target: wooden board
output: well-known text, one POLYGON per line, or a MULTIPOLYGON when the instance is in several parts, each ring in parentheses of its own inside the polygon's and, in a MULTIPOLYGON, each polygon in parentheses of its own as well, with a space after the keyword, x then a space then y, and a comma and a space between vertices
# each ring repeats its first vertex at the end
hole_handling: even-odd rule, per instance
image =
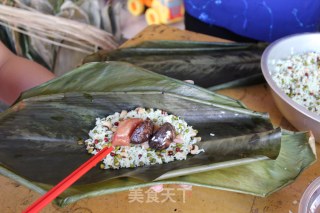
MULTIPOLYGON (((151 213, 175 212, 228 212, 246 213, 250 212, 257 213, 268 212, 277 213, 298 212, 298 207, 301 196, 308 185, 316 178, 320 176, 320 164, 317 162, 300 175, 295 182, 281 190, 265 198, 199 187, 193 187, 191 191, 187 191, 183 197, 183 190, 179 190, 176 185, 165 185, 166 190, 156 196, 159 202, 156 202, 156 198, 152 201, 147 187, 138 192, 142 195, 141 203, 134 199, 132 192, 121 192, 82 200, 72 204, 64 208, 60 208, 52 204, 49 205, 42 211, 46 213, 53 212, 99 213, 112 212, 120 213, 123 212, 151 213), (173 200, 164 200, 169 197, 173 200)), ((262 112, 268 112, 274 125, 294 130, 294 129, 283 117, 276 107, 273 101, 269 90, 266 85, 262 84, 253 86, 219 91, 219 93, 232 97, 241 101, 251 109, 262 112)), ((0 212, 20 212, 34 202, 40 195, 13 181, 0 175, 0 212)), ((122 47, 127 47, 138 43, 144 40, 157 40, 157 39, 213 41, 222 41, 224 40, 208 36, 189 32, 165 26, 164 24, 159 26, 150 26, 140 33, 133 39, 126 42, 122 47)), ((317 147, 318 159, 320 150, 319 143, 317 147)))

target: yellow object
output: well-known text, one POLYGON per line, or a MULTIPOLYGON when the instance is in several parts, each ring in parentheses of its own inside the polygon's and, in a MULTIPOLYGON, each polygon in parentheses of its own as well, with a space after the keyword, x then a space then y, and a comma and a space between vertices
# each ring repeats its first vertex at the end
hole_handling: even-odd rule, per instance
POLYGON ((131 14, 136 16, 141 15, 144 11, 147 6, 148 9, 146 10, 145 17, 148 24, 148 25, 155 24, 165 24, 174 22, 179 21, 183 18, 184 12, 183 0, 129 0, 128 3, 128 9, 131 14))
POLYGON ((144 4, 142 0, 128 0, 128 5, 127 3, 128 10, 132 15, 137 16, 141 15, 144 12, 145 8, 144 4))
POLYGON ((154 8, 150 8, 146 11, 145 15, 146 21, 148 25, 157 24, 161 24, 161 20, 160 15, 154 8))

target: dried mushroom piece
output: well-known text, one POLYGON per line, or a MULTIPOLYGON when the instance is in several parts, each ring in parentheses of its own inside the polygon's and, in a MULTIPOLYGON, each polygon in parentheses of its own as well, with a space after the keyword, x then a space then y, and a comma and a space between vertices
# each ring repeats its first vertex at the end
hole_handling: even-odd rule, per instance
POLYGON ((152 121, 148 118, 146 120, 139 124, 135 130, 134 131, 131 137, 131 143, 136 144, 140 144, 149 141, 152 135, 154 129, 154 125, 152 121))
POLYGON ((149 142, 149 145, 151 148, 160 150, 168 148, 170 144, 176 136, 174 127, 170 124, 171 123, 166 122, 156 131, 154 135, 149 142))

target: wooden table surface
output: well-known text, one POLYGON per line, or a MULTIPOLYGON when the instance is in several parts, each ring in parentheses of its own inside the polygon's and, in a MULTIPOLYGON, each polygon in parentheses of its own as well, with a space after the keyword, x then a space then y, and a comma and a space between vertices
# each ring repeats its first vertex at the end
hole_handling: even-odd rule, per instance
MULTIPOLYGON (((149 202, 144 201, 143 203, 135 202, 130 203, 132 196, 129 191, 122 192, 80 200, 63 208, 58 207, 53 204, 48 205, 42 212, 74 212, 78 213, 103 212, 136 212, 140 213, 147 212, 157 213, 170 212, 233 212, 246 213, 251 212, 255 213, 270 212, 275 213, 290 212, 294 213, 298 212, 298 208, 299 202, 304 191, 311 181, 320 176, 320 165, 318 161, 302 173, 295 182, 265 198, 231 192, 217 190, 200 187, 193 187, 191 191, 187 193, 184 199, 182 193, 175 193, 173 199, 175 202, 169 200, 163 203, 149 202)), ((274 125, 293 130, 294 129, 282 116, 276 107, 271 97, 269 90, 266 85, 262 84, 253 86, 219 91, 219 93, 232 97, 241 101, 251 109, 262 112, 268 112, 274 125)), ((41 195, 3 176, 0 176, 0 212, 20 212, 31 204, 41 195)), ((134 38, 126 42, 123 46, 129 46, 140 42, 143 40, 155 40, 159 39, 213 41, 223 41, 223 40, 204 35, 189 32, 161 25, 148 27, 134 38)), ((173 188, 176 192, 178 191, 175 185, 167 185, 166 188, 173 188)), ((320 146, 318 143, 316 147, 319 159, 320 146)), ((149 189, 142 189, 144 192, 149 189)))

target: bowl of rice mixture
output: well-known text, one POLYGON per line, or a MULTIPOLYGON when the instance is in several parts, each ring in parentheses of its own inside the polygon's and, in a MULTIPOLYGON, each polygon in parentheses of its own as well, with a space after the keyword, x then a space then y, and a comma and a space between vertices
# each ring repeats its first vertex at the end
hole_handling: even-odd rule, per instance
POLYGON ((269 86, 270 86, 273 98, 277 106, 286 119, 296 128, 301 131, 307 131, 311 130, 317 141, 320 142, 320 33, 305 33, 301 34, 296 34, 282 38, 274 42, 267 47, 262 56, 261 63, 262 72, 269 86))

